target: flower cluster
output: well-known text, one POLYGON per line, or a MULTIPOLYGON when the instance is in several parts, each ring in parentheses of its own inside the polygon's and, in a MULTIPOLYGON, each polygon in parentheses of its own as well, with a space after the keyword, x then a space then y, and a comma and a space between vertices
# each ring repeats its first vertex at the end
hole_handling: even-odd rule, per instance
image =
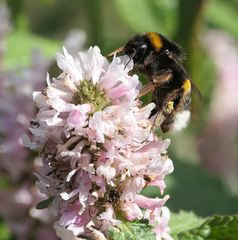
POLYGON ((164 205, 170 196, 152 199, 139 194, 146 186, 159 186, 162 195, 165 187, 164 177, 173 171, 173 164, 166 154, 166 150, 169 144, 169 140, 161 140, 152 131, 152 123, 150 119, 151 110, 155 107, 153 102, 144 107, 138 98, 141 87, 137 75, 130 76, 129 71, 133 68, 133 63, 127 65, 128 57, 114 57, 111 63, 102 56, 98 47, 90 47, 87 52, 80 52, 75 59, 64 48, 64 54, 57 53, 57 63, 62 72, 56 79, 47 77, 47 88, 38 92, 34 92, 33 97, 39 109, 38 113, 30 128, 31 135, 23 138, 24 143, 31 148, 40 149, 42 161, 42 165, 37 173, 39 179, 38 186, 42 192, 49 197, 44 202, 59 218, 56 228, 60 237, 63 228, 75 236, 84 236, 96 239, 103 239, 110 227, 117 226, 123 221, 129 221, 147 219, 153 227, 157 239, 170 239, 168 225, 169 211, 164 205))

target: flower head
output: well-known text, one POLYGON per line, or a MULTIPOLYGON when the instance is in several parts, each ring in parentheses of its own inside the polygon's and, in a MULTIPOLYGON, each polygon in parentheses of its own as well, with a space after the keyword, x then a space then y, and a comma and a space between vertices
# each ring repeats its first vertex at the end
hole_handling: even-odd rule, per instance
POLYGON ((165 185, 163 180, 165 176, 173 171, 172 161, 166 157, 166 150, 169 144, 169 140, 161 141, 151 130, 152 124, 149 118, 154 106, 153 102, 144 107, 138 97, 141 86, 137 75, 129 76, 129 71, 133 68, 132 64, 126 65, 128 59, 115 57, 110 64, 104 56, 102 56, 98 47, 90 47, 87 52, 80 52, 77 58, 73 58, 65 49, 63 54, 57 53, 57 63, 62 72, 56 79, 47 78, 48 87, 42 91, 32 94, 39 109, 36 119, 37 125, 30 128, 32 136, 23 138, 28 147, 41 149, 42 165, 37 174, 39 180, 38 185, 41 191, 49 197, 49 207, 59 218, 58 225, 72 232, 74 236, 91 236, 96 233, 91 229, 100 229, 100 234, 107 234, 108 228, 119 225, 124 220, 132 221, 137 219, 148 218, 153 224, 155 228, 155 233, 159 232, 159 236, 168 236, 167 219, 162 216, 159 220, 154 220, 155 216, 159 215, 168 197, 153 199, 147 198, 139 194, 142 189, 149 185, 159 186, 162 194, 165 185), (151 211, 151 214, 146 214, 141 208, 151 211), (162 229, 166 234, 161 234, 162 229), (158 231, 158 223, 160 227, 158 231))

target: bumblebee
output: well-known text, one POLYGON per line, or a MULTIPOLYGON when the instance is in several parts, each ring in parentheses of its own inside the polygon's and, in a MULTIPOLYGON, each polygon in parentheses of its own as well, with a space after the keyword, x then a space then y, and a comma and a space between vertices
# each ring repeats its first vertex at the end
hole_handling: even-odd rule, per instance
POLYGON ((140 72, 147 76, 149 81, 142 89, 139 96, 145 95, 152 90, 153 94, 152 100, 156 106, 151 115, 154 123, 153 126, 161 128, 162 132, 174 131, 178 131, 187 126, 190 117, 191 97, 192 93, 196 93, 200 97, 202 96, 197 88, 190 79, 189 75, 183 65, 184 55, 183 51, 179 46, 162 35, 154 32, 148 32, 141 35, 136 35, 132 38, 122 47, 109 54, 109 57, 115 54, 128 55, 130 59, 128 63, 133 59, 134 65, 131 74, 140 72))

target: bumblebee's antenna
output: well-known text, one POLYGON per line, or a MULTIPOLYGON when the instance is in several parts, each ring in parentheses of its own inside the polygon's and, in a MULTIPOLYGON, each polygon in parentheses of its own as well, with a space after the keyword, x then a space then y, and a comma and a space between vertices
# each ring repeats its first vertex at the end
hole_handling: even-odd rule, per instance
POLYGON ((124 51, 124 47, 125 46, 121 47, 108 54, 107 57, 112 57, 116 54, 121 53, 124 51))
MULTIPOLYGON (((121 47, 112 52, 107 55, 107 57, 112 57, 116 54, 123 54, 124 49, 124 45, 123 47, 121 47)), ((136 53, 135 49, 132 55, 131 55, 129 59, 124 68, 124 71, 130 62, 134 57, 136 53)))
POLYGON ((136 51, 134 51, 134 52, 130 57, 124 68, 124 71, 130 62, 134 57, 136 53, 136 51))
POLYGON ((124 68, 124 71, 128 65, 132 59, 133 59, 134 55, 131 57, 130 58, 128 62, 127 62, 124 68))

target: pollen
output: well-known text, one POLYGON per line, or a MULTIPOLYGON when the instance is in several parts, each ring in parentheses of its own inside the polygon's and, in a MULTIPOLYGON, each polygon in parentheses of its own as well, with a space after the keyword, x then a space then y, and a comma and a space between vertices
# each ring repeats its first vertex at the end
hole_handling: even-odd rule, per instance
POLYGON ((184 92, 186 93, 190 93, 191 91, 191 81, 188 79, 186 79, 183 85, 184 92))
POLYGON ((168 104, 166 109, 166 113, 169 114, 171 113, 174 108, 174 102, 172 101, 168 101, 168 104))
POLYGON ((148 32, 147 35, 150 40, 151 43, 155 49, 155 50, 159 52, 162 47, 163 47, 163 43, 161 38, 157 33, 153 32, 148 32))
POLYGON ((107 94, 103 91, 99 91, 94 84, 90 81, 83 80, 77 88, 73 98, 73 102, 76 104, 80 104, 89 103, 94 107, 94 110, 95 112, 103 110, 106 107, 110 105, 110 102, 106 95, 107 94))

